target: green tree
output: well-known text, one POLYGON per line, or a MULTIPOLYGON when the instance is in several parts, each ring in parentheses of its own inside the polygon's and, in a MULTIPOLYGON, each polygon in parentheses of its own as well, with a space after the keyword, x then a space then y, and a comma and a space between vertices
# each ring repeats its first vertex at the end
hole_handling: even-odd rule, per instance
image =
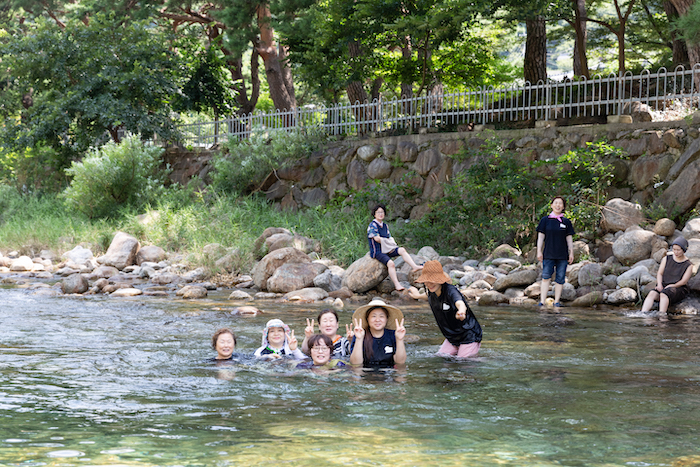
POLYGON ((5 143, 21 148, 34 146, 45 143, 70 157, 83 152, 88 148, 103 143, 107 133, 115 143, 120 140, 120 132, 127 131, 150 137, 155 134, 164 139, 174 137, 174 123, 170 115, 173 96, 179 95, 178 81, 182 73, 175 56, 168 48, 168 38, 144 22, 121 23, 113 17, 97 14, 86 24, 74 21, 67 22, 64 28, 43 20, 30 24, 26 35, 8 38, 1 46, 3 61, 10 68, 15 86, 23 92, 33 90, 33 105, 28 109, 26 118, 15 122, 5 121, 5 143))

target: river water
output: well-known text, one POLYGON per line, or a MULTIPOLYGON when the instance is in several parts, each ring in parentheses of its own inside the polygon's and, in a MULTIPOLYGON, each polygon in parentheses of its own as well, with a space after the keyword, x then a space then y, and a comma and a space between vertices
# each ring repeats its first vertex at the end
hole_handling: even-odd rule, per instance
MULTIPOLYGON (((162 298, 38 297, 19 289, 0 289, 0 466, 222 466, 247 465, 476 465, 599 466, 700 465, 700 449, 697 444, 700 427, 700 318, 683 316, 666 322, 628 317, 618 310, 603 311, 566 309, 559 315, 518 307, 474 308, 485 332, 480 357, 469 361, 446 360, 432 355, 442 339, 425 304, 404 307, 408 332, 421 339, 408 347, 408 364, 405 371, 316 373, 277 364, 245 361, 224 368, 205 361, 214 356, 209 337, 217 327, 230 326, 238 333, 238 350, 251 354, 259 344, 262 327, 270 317, 281 317, 302 337, 306 317, 314 317, 322 307, 314 305, 255 303, 266 312, 258 317, 234 317, 224 291, 197 302, 162 298)), ((351 310, 341 312, 341 322, 350 322, 351 310)))

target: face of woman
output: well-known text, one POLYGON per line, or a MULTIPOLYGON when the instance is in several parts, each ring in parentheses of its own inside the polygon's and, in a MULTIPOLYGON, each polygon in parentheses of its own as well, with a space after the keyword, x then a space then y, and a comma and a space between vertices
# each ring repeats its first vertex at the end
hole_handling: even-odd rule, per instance
POLYGON ((331 353, 331 349, 327 346, 322 341, 314 345, 310 350, 311 357, 315 365, 323 365, 330 361, 331 353))
POLYGON ((285 339, 285 333, 283 328, 279 327, 273 327, 268 330, 268 342, 270 346, 275 348, 279 348, 283 347, 285 339))
POLYGON ((432 293, 434 293, 439 289, 441 284, 437 283, 431 282, 426 281, 424 284, 427 289, 432 293))
POLYGON ((332 338, 336 336, 338 328, 338 322, 334 314, 330 313, 326 313, 321 316, 319 323, 319 328, 322 334, 326 335, 332 338))
POLYGON ((681 258, 684 256, 684 252, 682 248, 678 245, 673 245, 672 248, 673 253, 675 257, 680 258, 681 258))
POLYGON ((386 326, 387 322, 387 317, 383 310, 379 309, 375 309, 370 312, 367 318, 370 330, 379 332, 384 330, 386 326))
POLYGON ((564 203, 562 199, 560 198, 555 198, 551 205, 552 211, 556 214, 560 214, 563 212, 564 208, 564 203))
POLYGON ((235 343, 232 335, 228 333, 224 333, 218 336, 216 344, 216 350, 218 354, 217 359, 225 359, 230 358, 235 348, 235 343))
POLYGON ((385 212, 383 208, 378 208, 375 212, 374 216, 377 221, 381 221, 383 220, 385 216, 385 212))

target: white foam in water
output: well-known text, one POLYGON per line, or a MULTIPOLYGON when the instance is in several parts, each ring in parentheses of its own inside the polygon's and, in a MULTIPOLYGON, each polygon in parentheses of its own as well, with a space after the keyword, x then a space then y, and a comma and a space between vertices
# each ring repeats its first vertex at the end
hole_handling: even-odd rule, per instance
POLYGON ((649 318, 658 316, 656 311, 647 311, 647 312, 639 310, 637 310, 633 311, 626 312, 623 314, 627 317, 636 318, 649 318))

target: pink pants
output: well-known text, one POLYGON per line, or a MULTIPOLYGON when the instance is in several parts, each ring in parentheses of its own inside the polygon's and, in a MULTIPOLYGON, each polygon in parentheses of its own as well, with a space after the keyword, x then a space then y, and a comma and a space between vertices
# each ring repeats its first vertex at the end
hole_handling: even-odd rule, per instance
POLYGON ((445 340, 438 351, 436 355, 449 356, 457 356, 458 358, 462 358, 473 357, 477 355, 480 349, 481 342, 476 342, 468 344, 463 344, 459 346, 452 345, 448 340, 445 340))

